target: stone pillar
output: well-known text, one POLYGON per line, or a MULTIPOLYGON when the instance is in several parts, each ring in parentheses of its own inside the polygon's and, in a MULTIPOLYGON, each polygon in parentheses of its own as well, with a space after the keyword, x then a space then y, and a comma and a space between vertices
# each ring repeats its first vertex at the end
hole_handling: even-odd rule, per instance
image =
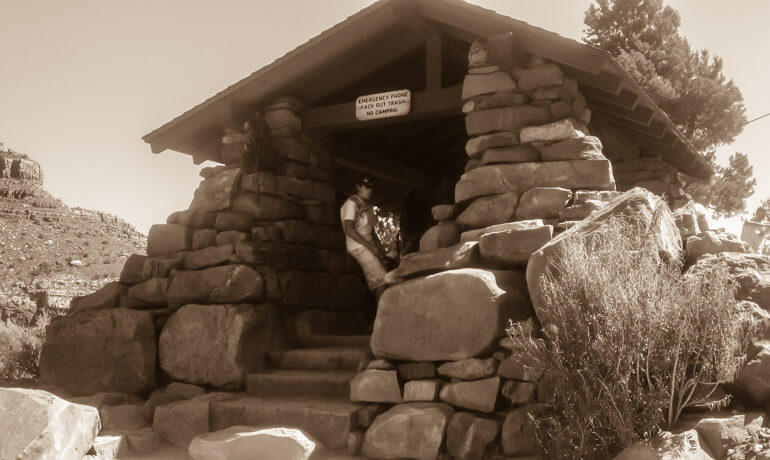
MULTIPOLYGON (((247 121, 243 131, 228 129, 223 134, 219 158, 226 164, 201 170, 202 180, 188 209, 171 214, 165 224, 153 225, 148 234, 147 255, 130 255, 117 281, 90 295, 72 300, 71 315, 58 320, 62 337, 79 336, 84 329, 78 325, 94 314, 107 323, 119 311, 132 310, 152 317, 154 321, 142 322, 143 336, 158 337, 157 345, 160 368, 173 380, 225 388, 238 388, 246 374, 265 367, 265 351, 283 348, 298 334, 325 333, 355 333, 354 328, 364 328, 363 307, 368 291, 360 276, 351 272, 338 215, 330 154, 323 145, 303 132, 299 114, 303 105, 294 98, 281 98, 247 121)), ((51 381, 72 383, 72 376, 62 374, 68 363, 58 363, 41 371, 51 381)), ((155 355, 155 343, 137 343, 137 359, 155 355)), ((116 331, 104 330, 87 339, 87 343, 100 343, 116 331)), ((104 367, 79 370, 88 375, 110 374, 104 367)), ((52 356, 59 345, 52 341, 46 354, 52 356)), ((108 381, 101 390, 110 391, 114 382, 108 381)), ((142 391, 153 383, 142 381, 142 391)), ((75 367, 89 367, 78 360, 75 367)))
POLYGON ((377 417, 365 435, 362 453, 371 457, 415 456, 418 449, 434 445, 437 454, 442 445, 450 456, 480 459, 483 453, 510 456, 538 454, 538 449, 526 412, 536 409, 545 396, 538 393, 539 372, 512 360, 505 329, 509 320, 519 323, 521 333, 538 334, 539 325, 533 313, 524 273, 529 256, 558 233, 617 195, 611 162, 602 154, 602 143, 587 128, 591 114, 575 81, 565 77, 559 66, 537 56, 508 56, 505 50, 515 50, 515 43, 474 43, 469 52, 469 69, 463 87, 468 159, 465 172, 455 185, 455 203, 436 206, 431 210, 437 223, 422 236, 419 252, 403 257, 398 272, 405 281, 386 290, 379 303, 371 344, 375 360, 351 382, 351 399, 394 406, 377 417), (407 424, 397 422, 404 412, 412 413, 415 420, 430 419, 435 424, 446 424, 446 439, 414 438, 407 424))

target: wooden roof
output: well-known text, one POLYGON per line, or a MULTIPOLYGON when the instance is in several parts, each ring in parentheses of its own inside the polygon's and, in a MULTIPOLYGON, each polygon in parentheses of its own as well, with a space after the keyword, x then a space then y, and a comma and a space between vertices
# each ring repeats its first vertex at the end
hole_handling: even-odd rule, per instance
MULTIPOLYGON (((408 123, 414 136, 441 145, 442 140, 425 138, 438 132, 458 139, 462 137, 459 87, 464 73, 468 46, 476 39, 511 33, 521 51, 539 55, 560 65, 567 76, 577 81, 591 109, 641 147, 660 155, 680 171, 694 177, 707 178, 713 173, 710 167, 663 112, 607 52, 483 8, 457 0, 380 0, 144 136, 155 154, 169 149, 192 155, 196 163, 216 157, 223 126, 239 125, 260 107, 286 95, 298 97, 311 107, 302 116, 307 129, 332 130, 338 139, 345 130, 366 129, 355 134, 359 139, 377 135, 378 126, 393 122, 408 123), (357 95, 403 88, 413 89, 413 115, 403 120, 356 122, 352 102, 357 95), (446 122, 436 131, 425 118, 444 118, 446 122), (434 66, 427 65, 440 56, 434 66), (335 119, 334 127, 327 122, 335 119)), ((425 146, 418 146, 408 155, 401 155, 410 163, 416 163, 415 151, 426 152, 425 146)))

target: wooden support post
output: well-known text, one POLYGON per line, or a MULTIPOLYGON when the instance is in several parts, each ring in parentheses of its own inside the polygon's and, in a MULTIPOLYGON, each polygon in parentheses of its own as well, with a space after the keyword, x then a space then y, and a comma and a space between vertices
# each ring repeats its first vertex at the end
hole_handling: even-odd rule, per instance
POLYGON ((427 37, 425 44, 425 70, 426 84, 425 88, 429 90, 442 88, 443 84, 442 75, 443 71, 442 60, 442 39, 440 35, 434 33, 427 37))

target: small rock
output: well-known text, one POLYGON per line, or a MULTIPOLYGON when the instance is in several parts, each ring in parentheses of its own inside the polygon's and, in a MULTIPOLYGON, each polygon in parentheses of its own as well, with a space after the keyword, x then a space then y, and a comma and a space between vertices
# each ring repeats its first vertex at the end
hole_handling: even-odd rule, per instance
POLYGON ((434 379, 430 380, 411 380, 405 383, 404 388, 404 402, 431 402, 436 400, 441 386, 441 381, 434 379))
POLYGON ((411 363, 405 363, 397 366, 398 372, 398 376, 403 380, 411 380, 426 379, 434 377, 436 372, 436 366, 431 362, 415 362, 411 363))
POLYGON ((500 423, 497 421, 478 417, 466 412, 457 412, 451 417, 447 430, 447 452, 455 458, 467 460, 481 460, 484 453, 487 447, 497 436, 500 429, 500 423))
POLYGON ((494 411, 500 386, 500 377, 494 377, 486 379, 473 381, 450 383, 443 386, 440 392, 440 400, 455 406, 489 413, 494 411))
POLYGON ((364 456, 374 458, 398 458, 407 457, 425 459, 435 459, 438 455, 444 440, 447 424, 454 411, 449 405, 438 403, 408 403, 397 405, 378 416, 366 432, 361 452, 364 456))
POLYGON ((396 371, 374 370, 365 370, 354 377, 350 383, 350 401, 373 402, 379 402, 398 403, 402 400, 401 390, 398 383, 396 371))
POLYGON ((504 382, 501 393, 504 397, 510 400, 512 404, 521 404, 533 401, 536 390, 536 384, 529 382, 509 381, 504 382))
POLYGON ((448 362, 443 364, 438 367, 438 373, 443 376, 465 380, 476 380, 492 376, 497 372, 497 364, 493 358, 484 359, 472 358, 453 362, 448 362))
POLYGON ((254 457, 256 453, 269 453, 270 457, 261 457, 265 459, 308 460, 316 448, 316 444, 305 436, 300 430, 285 428, 258 429, 245 426, 234 426, 216 432, 200 434, 191 441, 188 448, 188 454, 195 460, 256 460, 260 457, 254 457))

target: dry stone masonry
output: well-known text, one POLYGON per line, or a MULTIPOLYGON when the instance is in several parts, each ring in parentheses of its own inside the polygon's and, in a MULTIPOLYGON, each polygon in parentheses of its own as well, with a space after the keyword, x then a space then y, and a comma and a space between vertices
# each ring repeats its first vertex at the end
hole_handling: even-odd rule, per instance
POLYGON ((224 165, 202 169, 202 181, 188 209, 171 214, 165 224, 154 225, 149 231, 146 255, 130 255, 118 281, 73 302, 71 314, 53 321, 43 352, 42 377, 76 394, 100 391, 148 392, 162 375, 156 375, 156 365, 172 381, 230 389, 243 388, 247 373, 266 368, 266 351, 284 348, 295 336, 315 332, 335 332, 361 320, 367 289, 360 276, 351 272, 337 215, 335 190, 331 182, 330 155, 320 143, 303 133, 297 113, 302 107, 299 101, 284 97, 248 122, 244 133, 228 129, 222 139, 221 158, 224 165), (120 349, 124 353, 118 366, 109 362, 116 361, 120 349), (87 375, 88 385, 78 383, 87 375))
POLYGON ((602 142, 589 134, 590 113, 575 81, 565 77, 559 66, 533 55, 513 66, 511 57, 494 60, 499 54, 495 44, 477 42, 470 48, 468 73, 463 88, 468 160, 465 172, 455 185, 455 203, 432 208, 437 224, 426 232, 420 241, 420 251, 403 257, 397 272, 405 281, 387 289, 380 300, 371 342, 375 360, 351 382, 351 400, 392 405, 376 418, 364 436, 362 453, 375 458, 437 458, 442 451, 455 458, 481 459, 485 454, 511 456, 539 454, 527 415, 548 397, 538 388, 539 370, 526 368, 509 358, 510 341, 503 336, 509 321, 521 322, 521 330, 533 333, 539 328, 528 290, 525 269, 530 256, 554 236, 618 195, 611 163, 602 153, 602 142))

